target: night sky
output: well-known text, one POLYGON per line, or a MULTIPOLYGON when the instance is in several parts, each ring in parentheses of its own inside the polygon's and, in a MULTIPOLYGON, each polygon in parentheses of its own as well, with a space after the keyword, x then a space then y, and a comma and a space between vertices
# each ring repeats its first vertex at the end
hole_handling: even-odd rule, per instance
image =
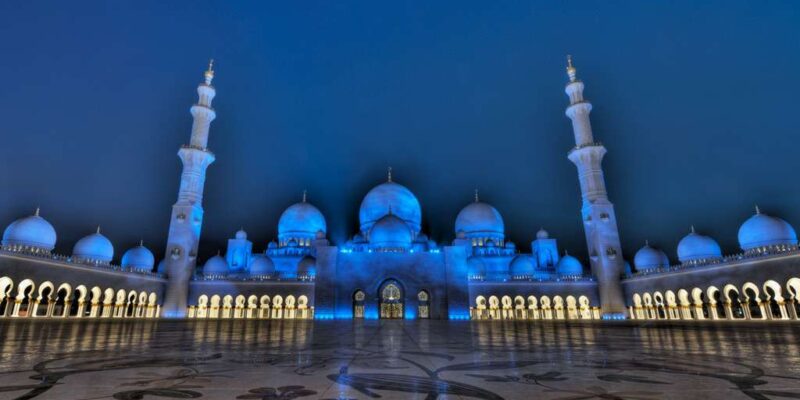
POLYGON ((451 242, 456 213, 472 199, 474 187, 505 216, 507 236, 527 251, 536 231, 543 226, 570 252, 586 258, 576 169, 565 154, 574 145, 570 122, 565 116, 565 54, 572 54, 593 109, 594 136, 610 150, 604 163, 611 202, 615 202, 626 259, 646 240, 665 249, 674 263, 676 244, 692 225, 719 240, 725 253, 737 252, 737 226, 753 213, 754 203, 800 228, 797 144, 800 82, 800 2, 733 1, 671 2, 548 1, 538 2, 258 2, 3 2, 0 6, 0 136, 0 225, 29 214, 38 206, 58 231, 57 253, 69 254, 74 243, 99 225, 116 246, 116 260, 141 238, 161 257, 180 175, 179 146, 189 141, 191 122, 189 111, 208 59, 216 58, 217 120, 212 124, 209 147, 218 156, 207 175, 201 260, 217 252, 240 226, 247 230, 259 252, 275 237, 281 211, 300 199, 303 189, 327 217, 331 241, 341 244, 356 231, 359 202, 371 187, 386 180, 386 166, 393 166, 395 180, 413 190, 423 206, 423 229, 439 242, 451 242))

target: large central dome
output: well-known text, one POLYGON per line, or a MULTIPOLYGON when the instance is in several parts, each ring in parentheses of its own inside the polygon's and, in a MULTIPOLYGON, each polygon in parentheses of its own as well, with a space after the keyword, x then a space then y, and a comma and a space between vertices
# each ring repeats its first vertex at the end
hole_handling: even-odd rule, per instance
POLYGON ((281 241, 300 238, 303 239, 308 238, 313 239, 319 231, 325 234, 327 229, 325 219, 322 213, 316 207, 305 201, 290 206, 284 211, 279 220, 278 229, 278 234, 281 241))
POLYGON ((379 185, 370 190, 364 198, 361 204, 359 214, 360 228, 363 233, 369 232, 371 227, 380 219, 390 213, 390 207, 392 214, 405 222, 414 235, 418 234, 421 228, 421 210, 420 203, 412 192, 402 185, 390 181, 379 185))

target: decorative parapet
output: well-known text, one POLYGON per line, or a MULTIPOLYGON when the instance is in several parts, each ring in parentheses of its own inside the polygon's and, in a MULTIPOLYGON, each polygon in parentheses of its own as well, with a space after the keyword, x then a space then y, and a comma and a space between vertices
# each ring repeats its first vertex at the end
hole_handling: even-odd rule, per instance
POLYGON ((735 264, 742 261, 761 260, 790 255, 800 255, 800 246, 796 245, 779 245, 775 246, 766 246, 753 249, 746 252, 729 255, 719 258, 715 258, 700 260, 695 260, 672 266, 635 272, 627 278, 634 278, 638 277, 665 274, 695 269, 699 270, 708 267, 716 267, 735 264))
POLYGON ((70 256, 55 254, 38 249, 23 248, 16 246, 2 246, 0 249, 0 254, 5 254, 17 256, 21 256, 26 258, 53 261, 71 265, 85 266, 117 272, 130 273, 159 278, 164 278, 165 275, 150 271, 135 269, 124 268, 119 265, 101 262, 94 260, 78 260, 70 256))

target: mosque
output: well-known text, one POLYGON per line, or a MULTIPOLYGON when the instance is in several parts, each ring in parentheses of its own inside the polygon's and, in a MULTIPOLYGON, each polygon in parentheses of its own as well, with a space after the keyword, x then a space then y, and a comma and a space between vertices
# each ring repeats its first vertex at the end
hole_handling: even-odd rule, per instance
POLYGON ((589 117, 592 106, 583 96, 584 86, 568 58, 566 93, 570 100, 565 113, 571 121, 576 145, 566 156, 576 165, 582 198, 581 214, 589 256, 586 264, 558 248, 558 242, 543 229, 535 233, 530 253, 522 253, 505 233, 505 221, 497 209, 476 197, 457 214, 451 243, 436 243, 422 229, 423 212, 418 199, 409 188, 394 180, 390 168, 385 182, 380 182, 364 196, 359 209, 359 229, 345 243, 330 243, 325 216, 305 198, 287 208, 280 217, 277 240, 263 245, 251 242, 243 229, 233 234, 225 252, 204 260, 196 259, 204 214, 202 203, 206 170, 216 159, 207 146, 210 126, 216 115, 211 103, 215 96, 213 62, 197 89, 199 100, 190 110, 194 120, 189 143, 177 151, 183 165, 177 201, 172 207, 164 260, 157 263, 153 253, 141 244, 126 251, 115 264, 116 249, 99 229, 76 242, 71 255, 54 254, 57 232, 38 209, 31 215, 14 221, 4 230, 0 252, 0 318, 129 318, 374 319, 579 320, 620 319, 736 320, 796 320, 800 318, 800 250, 794 228, 783 219, 758 211, 740 226, 738 237, 742 253, 724 255, 715 240, 692 229, 677 245, 677 263, 672 263, 665 252, 647 244, 633 256, 633 267, 623 259, 614 208, 607 195, 601 163, 607 149, 594 138, 589 117))

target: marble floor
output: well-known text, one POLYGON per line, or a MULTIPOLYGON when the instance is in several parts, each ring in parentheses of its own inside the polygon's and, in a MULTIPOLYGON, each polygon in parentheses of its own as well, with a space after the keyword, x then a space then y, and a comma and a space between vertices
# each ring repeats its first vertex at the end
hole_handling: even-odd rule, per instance
POLYGON ((0 399, 283 399, 573 399, 800 399, 800 325, 710 324, 596 323, 485 321, 298 321, 40 320, 1 320, 0 325, 0 399))

